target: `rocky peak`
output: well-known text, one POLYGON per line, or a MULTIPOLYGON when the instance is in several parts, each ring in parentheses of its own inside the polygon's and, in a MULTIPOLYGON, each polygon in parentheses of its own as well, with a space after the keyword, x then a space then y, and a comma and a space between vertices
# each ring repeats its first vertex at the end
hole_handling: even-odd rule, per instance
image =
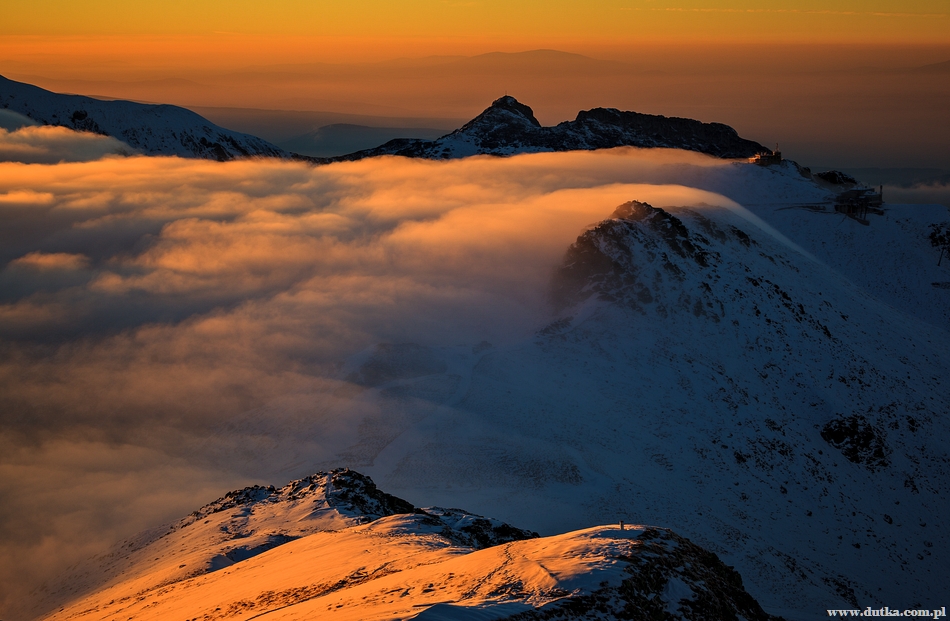
POLYGON ((765 333, 774 332, 776 325, 799 326, 808 333, 808 338, 824 342, 834 340, 827 324, 837 316, 827 305, 804 304, 812 298, 779 257, 767 254, 751 236, 735 226, 718 224, 697 210, 681 208, 661 209, 636 200, 619 206, 610 217, 583 234, 570 247, 552 283, 552 300, 556 308, 566 309, 593 296, 641 314, 664 318, 674 314, 706 324, 741 317, 747 330, 753 327, 765 333))
POLYGON ((380 491, 369 477, 346 468, 339 468, 326 472, 319 472, 301 479, 292 481, 280 488, 273 486, 253 486, 231 492, 199 509, 183 520, 180 526, 185 526, 219 512, 239 507, 249 507, 255 505, 293 502, 312 498, 316 501, 325 501, 327 505, 345 515, 368 517, 372 519, 397 514, 414 512, 415 508, 411 503, 380 491))
POLYGON ((519 102, 512 96, 506 95, 493 101, 491 105, 482 115, 486 114, 492 111, 503 110, 524 117, 528 122, 536 127, 541 127, 540 123, 533 114, 533 110, 528 106, 519 102))
POLYGON ((657 209, 646 203, 638 201, 629 201, 617 207, 611 215, 611 219, 634 220, 642 220, 649 216, 662 210, 657 209))
POLYGON ((494 101, 490 107, 447 137, 465 140, 473 140, 479 145, 478 152, 493 153, 510 145, 523 143, 527 136, 536 134, 544 129, 535 117, 531 108, 519 102, 513 97, 507 95, 494 101))

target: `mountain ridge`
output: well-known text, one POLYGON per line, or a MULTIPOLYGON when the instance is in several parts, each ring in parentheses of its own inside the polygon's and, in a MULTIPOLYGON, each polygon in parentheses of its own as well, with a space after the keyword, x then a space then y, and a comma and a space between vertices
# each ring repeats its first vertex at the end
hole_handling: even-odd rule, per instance
POLYGON ((612 108, 597 108, 579 112, 574 121, 565 121, 553 127, 542 127, 529 106, 506 94, 492 103, 490 107, 457 130, 433 141, 397 139, 375 148, 331 158, 313 158, 315 162, 324 163, 355 160, 383 155, 395 155, 433 159, 447 159, 484 154, 505 156, 528 152, 588 150, 628 146, 647 148, 675 148, 696 151, 723 158, 746 158, 766 150, 761 144, 741 138, 733 128, 720 123, 704 123, 696 120, 620 111, 612 108))
MULTIPOLYGON (((367 419, 367 438, 385 434, 397 438, 384 448, 361 442, 339 456, 356 462, 392 490, 427 489, 437 502, 453 502, 459 488, 498 493, 498 515, 524 520, 546 502, 562 510, 557 523, 582 523, 603 514, 634 514, 649 522, 671 524, 741 569, 751 583, 749 590, 774 610, 792 609, 807 601, 822 609, 892 601, 925 606, 927 593, 947 593, 934 560, 950 546, 950 539, 932 527, 946 499, 940 483, 948 476, 946 394, 940 389, 950 337, 937 315, 914 317, 917 294, 916 267, 903 266, 905 292, 888 291, 889 286, 857 284, 735 211, 709 207, 654 207, 634 200, 582 234, 568 251, 552 282, 552 295, 561 311, 527 343, 484 351, 465 372, 468 391, 419 425, 367 419), (474 448, 491 444, 491 459, 474 448), (511 498, 515 488, 527 498, 511 498)), ((859 238, 838 249, 847 254, 868 228, 821 206, 791 208, 775 205, 773 213, 816 230, 813 238, 791 238, 824 259, 834 256, 837 220, 844 238, 859 238)), ((907 247, 924 248, 923 223, 938 212, 892 207, 868 226, 888 230, 907 247)), ((411 397, 449 377, 447 373, 398 383, 400 395, 411 397)), ((398 406, 382 389, 369 401, 382 412, 398 406)), ((807 182, 791 167, 756 172, 807 182)), ((450 360, 452 352, 429 348, 429 358, 450 360)))
POLYGON ((104 100, 78 95, 59 94, 0 76, 0 107, 22 114, 41 124, 65 127, 115 137, 145 155, 172 155, 222 161, 248 157, 292 158, 322 164, 386 155, 433 159, 446 159, 479 155, 505 156, 519 153, 601 149, 625 146, 686 149, 724 158, 746 158, 766 150, 761 144, 741 138, 733 128, 723 124, 604 108, 579 111, 574 121, 565 121, 553 127, 542 127, 530 107, 507 95, 497 99, 485 110, 458 129, 434 140, 396 138, 376 147, 334 157, 314 157, 292 153, 259 138, 220 127, 188 109, 166 104, 146 104, 120 100, 104 100))
POLYGON ((643 526, 602 526, 542 539, 535 533, 455 509, 421 509, 378 490, 372 480, 354 471, 339 469, 312 475, 283 486, 253 486, 231 492, 177 522, 180 527, 154 539, 155 530, 139 535, 135 547, 127 542, 106 558, 123 566, 111 579, 95 574, 87 592, 68 602, 62 600, 46 619, 106 619, 120 613, 126 619, 196 618, 200 619, 313 616, 342 619, 436 618, 441 619, 592 619, 633 613, 701 621, 716 613, 758 621, 776 621, 743 588, 741 576, 712 553, 667 529, 643 526), (348 507, 349 521, 315 524, 294 536, 278 532, 282 529, 297 530, 302 517, 296 509, 301 501, 328 499, 342 489, 336 499, 348 507), (232 543, 267 539, 267 545, 249 549, 246 544, 220 555, 220 532, 238 519, 246 519, 245 532, 233 533, 232 543), (171 576, 161 566, 187 568, 197 556, 211 557, 205 569, 171 576), (259 512, 272 512, 271 519, 252 525, 248 522, 259 512), (233 509, 237 511, 225 521, 213 517, 233 509))
POLYGON ((106 101, 78 95, 59 94, 28 84, 17 82, 0 76, 0 108, 12 110, 44 125, 60 126, 75 130, 111 136, 120 140, 136 151, 149 155, 164 155, 225 161, 246 157, 265 157, 290 158, 291 154, 257 137, 232 131, 218 126, 188 109, 167 104, 145 104, 119 100, 106 101))

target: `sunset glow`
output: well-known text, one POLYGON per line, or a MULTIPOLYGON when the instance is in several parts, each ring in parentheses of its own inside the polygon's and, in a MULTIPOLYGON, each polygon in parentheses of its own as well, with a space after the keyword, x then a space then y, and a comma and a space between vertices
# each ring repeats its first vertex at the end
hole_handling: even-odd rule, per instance
POLYGON ((950 11, 942 0, 906 2, 849 0, 769 3, 738 1, 602 0, 594 3, 484 0, 473 2, 448 2, 429 0, 406 2, 367 1, 348 3, 283 0, 273 3, 205 1, 152 4, 111 2, 102 0, 80 3, 53 0, 9 5, 1 25, 0 59, 39 66, 52 55, 67 53, 76 58, 145 69, 173 65, 212 66, 304 62, 360 62, 432 55, 465 54, 545 48, 563 49, 620 57, 648 45, 747 44, 949 45, 950 11))
POLYGON ((910 2, 846 0, 760 3, 749 0, 603 0, 582 4, 567 0, 505 2, 501 0, 454 2, 423 0, 392 2, 369 0, 348 3, 283 0, 267 4, 205 0, 147 5, 98 0, 78 4, 61 0, 40 1, 6 7, 2 34, 52 35, 183 34, 206 36, 216 33, 320 37, 389 37, 431 39, 442 37, 465 37, 489 41, 495 37, 529 41, 573 39, 627 41, 634 37, 652 40, 763 40, 858 41, 874 36, 889 42, 947 42, 948 6, 940 0, 918 0, 910 2))

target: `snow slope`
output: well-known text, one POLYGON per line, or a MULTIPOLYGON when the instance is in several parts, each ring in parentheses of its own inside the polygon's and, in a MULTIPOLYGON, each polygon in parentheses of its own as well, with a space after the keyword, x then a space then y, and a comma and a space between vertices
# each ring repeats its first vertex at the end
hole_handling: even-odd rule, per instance
POLYGON ((67 127, 71 129, 112 136, 124 142, 134 150, 147 155, 163 155, 210 159, 223 161, 244 157, 262 156, 271 157, 290 157, 289 153, 257 137, 228 130, 215 125, 192 111, 172 105, 152 105, 123 101, 104 101, 82 96, 53 93, 35 86, 10 80, 0 76, 0 107, 22 114, 41 124, 67 127))
POLYGON ((457 510, 415 509, 408 503, 377 491, 371 481, 354 472, 339 470, 313 475, 279 489, 255 487, 231 493, 168 528, 164 534, 147 533, 115 550, 86 581, 92 592, 60 608, 47 619, 252 619, 266 614, 269 619, 523 619, 598 618, 628 614, 668 614, 670 619, 704 619, 713 616, 764 620, 770 618, 742 588, 741 577, 711 554, 668 530, 644 527, 601 526, 547 538, 457 510), (273 543, 264 549, 251 548, 264 537, 273 543))
POLYGON ((815 182, 816 178, 790 160, 768 168, 734 163, 727 171, 711 168, 674 169, 653 178, 653 182, 672 181, 722 194, 739 203, 744 213, 758 219, 756 223, 767 225, 819 261, 880 301, 924 321, 945 329, 950 328, 950 297, 945 284, 950 278, 947 268, 937 265, 937 252, 925 238, 930 224, 950 221, 950 211, 943 205, 918 205, 886 204, 883 214, 869 214, 869 226, 834 211, 834 195, 848 185, 837 187, 815 182))

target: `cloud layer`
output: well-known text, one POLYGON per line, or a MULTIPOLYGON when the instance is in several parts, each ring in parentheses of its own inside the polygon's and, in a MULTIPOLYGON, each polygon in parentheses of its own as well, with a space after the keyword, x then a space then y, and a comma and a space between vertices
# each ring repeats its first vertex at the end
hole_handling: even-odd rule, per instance
POLYGON ((376 343, 502 344, 525 339, 550 318, 546 289, 553 269, 579 233, 634 198, 658 205, 736 205, 717 193, 646 181, 721 174, 730 164, 697 154, 623 149, 601 153, 570 153, 438 162, 386 158, 314 168, 303 164, 268 161, 213 162, 137 157, 48 165, 0 164, 0 456, 0 555, 18 560, 0 569, 1 597, 37 584, 63 566, 141 528, 172 518, 232 486, 258 481, 248 463, 274 443, 267 428, 309 429, 297 442, 314 461, 331 458, 365 416, 340 370, 348 358, 376 343), (263 431, 228 426, 235 417, 261 418, 263 431))
POLYGON ((79 162, 96 160, 108 155, 128 155, 134 152, 132 148, 115 138, 91 133, 77 132, 61 127, 28 125, 20 127, 13 113, 4 110, 4 116, 0 117, 0 162, 43 163, 79 162))

